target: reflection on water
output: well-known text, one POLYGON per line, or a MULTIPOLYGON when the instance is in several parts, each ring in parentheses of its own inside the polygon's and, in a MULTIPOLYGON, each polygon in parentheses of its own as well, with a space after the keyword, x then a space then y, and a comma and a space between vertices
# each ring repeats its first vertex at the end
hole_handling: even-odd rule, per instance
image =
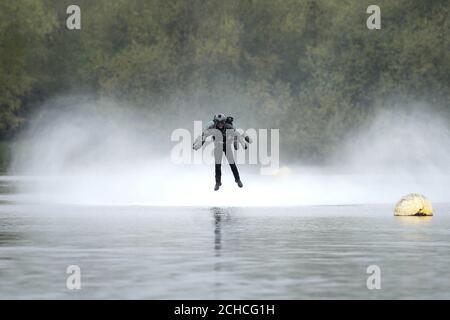
POLYGON ((222 215, 224 215, 224 210, 220 208, 214 207, 210 209, 213 214, 214 218, 214 244, 215 254, 216 256, 220 256, 221 242, 221 227, 222 215))
POLYGON ((432 227, 433 217, 431 216, 395 216, 395 221, 405 229, 403 230, 407 230, 408 232, 403 233, 403 239, 407 241, 418 241, 423 242, 432 241, 432 237, 427 230, 432 227))
MULTIPOLYGON (((4 216, 0 215, 0 246, 13 246, 18 245, 25 241, 26 241, 26 233, 20 232, 24 227, 19 219, 12 216, 6 215, 4 216)), ((5 205, 0 203, 0 207, 8 207, 5 205)), ((1 255, 0 258, 1 260, 1 255)))
POLYGON ((13 244, 18 242, 22 239, 21 238, 20 234, 11 232, 4 232, 0 233, 0 246, 5 246, 13 244))
MULTIPOLYGON (((215 208, 215 207, 210 209, 213 214, 214 220, 214 251, 215 257, 220 257, 221 253, 220 251, 221 249, 221 222, 223 213, 221 209, 219 208, 215 208)), ((221 271, 221 262, 216 260, 214 264, 214 271, 217 273, 221 271)), ((220 290, 221 285, 220 281, 216 281, 214 284, 217 289, 220 290)))
POLYGON ((162 299, 298 299, 323 298, 327 299, 396 298, 450 298, 450 243, 450 205, 435 205, 435 217, 393 217, 392 206, 334 206, 283 208, 173 208, 110 206, 50 206, 15 203, 0 206, 0 298, 81 299, 139 298, 162 299), (66 267, 73 264, 79 265, 82 273, 82 288, 79 292, 66 290, 66 267), (382 290, 366 289, 367 267, 373 264, 380 266, 382 278, 382 290))
POLYGON ((396 216, 395 218, 397 222, 405 226, 415 226, 426 225, 431 223, 433 218, 432 216, 396 216))

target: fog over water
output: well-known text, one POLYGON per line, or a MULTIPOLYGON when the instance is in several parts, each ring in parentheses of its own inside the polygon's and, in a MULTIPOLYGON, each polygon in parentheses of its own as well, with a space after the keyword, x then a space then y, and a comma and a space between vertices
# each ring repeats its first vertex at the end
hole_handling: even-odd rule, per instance
POLYGON ((349 132, 347 139, 332 158, 332 164, 322 167, 309 165, 283 157, 283 150, 280 150, 280 170, 274 170, 273 175, 260 175, 259 165, 239 165, 244 188, 238 189, 227 164, 223 169, 223 186, 218 193, 213 191, 214 165, 175 165, 170 157, 170 151, 176 143, 170 140, 170 133, 177 128, 186 128, 192 132, 194 120, 209 120, 211 110, 205 110, 204 119, 188 119, 175 115, 170 118, 165 115, 144 115, 118 102, 86 102, 64 107, 65 99, 60 99, 48 103, 30 124, 14 154, 14 161, 10 171, 14 175, 27 175, 33 183, 26 183, 17 196, 25 201, 51 203, 99 205, 222 206, 272 206, 327 205, 374 203, 393 203, 406 193, 421 192, 435 202, 448 202, 450 169, 450 134, 448 126, 438 115, 422 107, 409 108, 407 112, 402 109, 394 111, 379 111, 372 122, 358 131, 349 132), (102 104, 108 104, 109 110, 102 109, 102 104))
POLYGON ((214 192, 214 165, 175 165, 169 155, 175 143, 169 139, 175 128, 192 129, 191 120, 208 120, 209 116, 181 121, 179 116, 147 115, 108 101, 109 109, 89 102, 68 108, 56 103, 35 116, 16 148, 9 176, 0 177, 0 263, 2 288, 0 298, 77 299, 247 299, 446 299, 450 293, 448 280, 450 214, 449 193, 449 131, 440 118, 417 109, 408 113, 380 112, 369 125, 349 134, 327 166, 313 166, 287 158, 280 149, 280 168, 271 175, 261 175, 257 165, 239 165, 244 188, 237 188, 228 165, 223 168, 223 187, 214 192), (401 196, 413 192, 423 193, 433 202, 434 217, 394 217, 392 209, 401 196), (66 270, 68 265, 80 266, 82 273, 82 290, 66 290, 66 270), (367 270, 373 264, 382 270, 381 290, 367 290, 367 270))

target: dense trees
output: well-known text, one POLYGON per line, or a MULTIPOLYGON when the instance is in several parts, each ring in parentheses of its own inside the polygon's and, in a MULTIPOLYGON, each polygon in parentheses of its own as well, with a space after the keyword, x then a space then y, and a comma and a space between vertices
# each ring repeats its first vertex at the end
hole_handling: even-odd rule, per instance
POLYGON ((417 100, 448 108, 450 63, 449 55, 449 3, 444 0, 416 0, 378 1, 382 15, 382 30, 367 30, 366 25, 366 9, 373 1, 349 0, 338 1, 330 0, 145 0, 78 0, 82 15, 82 31, 70 31, 65 28, 66 8, 72 1, 30 0, 5 0, 0 3, 0 133, 3 140, 12 136, 39 103, 54 95, 81 91, 133 102, 135 106, 175 118, 177 113, 189 110, 197 120, 202 112, 221 107, 223 111, 236 114, 245 125, 281 128, 281 141, 292 155, 318 160, 324 158, 349 129, 364 122, 376 108, 396 102, 406 103, 417 100))
POLYGON ((51 12, 47 11, 42 1, 23 0, 25 1, 2 1, 0 4, 0 134, 5 135, 18 127, 23 120, 20 114, 20 110, 26 97, 39 80, 41 72, 37 62, 41 60, 45 54, 44 49, 45 45, 44 38, 54 27, 55 19, 51 12))

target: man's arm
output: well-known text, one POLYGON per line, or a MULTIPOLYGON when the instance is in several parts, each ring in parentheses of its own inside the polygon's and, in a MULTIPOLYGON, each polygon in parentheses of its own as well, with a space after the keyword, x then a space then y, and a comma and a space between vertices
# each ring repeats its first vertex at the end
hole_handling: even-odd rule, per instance
POLYGON ((193 145, 193 149, 196 150, 200 149, 204 144, 206 140, 206 138, 214 134, 214 124, 212 121, 207 124, 207 125, 200 136, 196 138, 193 145))
POLYGON ((247 150, 249 144, 253 142, 252 141, 250 137, 241 132, 237 130, 235 130, 234 139, 235 139, 234 141, 235 145, 234 146, 237 151, 238 147, 238 141, 246 151, 246 148, 247 150))

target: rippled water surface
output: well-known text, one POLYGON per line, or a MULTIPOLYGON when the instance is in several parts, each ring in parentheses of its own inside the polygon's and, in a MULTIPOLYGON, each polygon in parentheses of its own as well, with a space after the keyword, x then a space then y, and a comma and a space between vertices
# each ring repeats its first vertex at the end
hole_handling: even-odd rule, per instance
POLYGON ((435 216, 431 218, 417 217, 393 217, 393 205, 313 206, 282 208, 105 206, 46 205, 18 201, 10 181, 2 180, 0 187, 0 299, 89 299, 93 298, 158 299, 349 299, 376 298, 398 299, 421 298, 450 299, 450 204, 435 204, 435 216), (78 265, 81 269, 82 290, 66 289, 67 269, 68 265, 78 265), (369 265, 378 265, 381 271, 381 290, 368 290, 366 269, 369 265))

